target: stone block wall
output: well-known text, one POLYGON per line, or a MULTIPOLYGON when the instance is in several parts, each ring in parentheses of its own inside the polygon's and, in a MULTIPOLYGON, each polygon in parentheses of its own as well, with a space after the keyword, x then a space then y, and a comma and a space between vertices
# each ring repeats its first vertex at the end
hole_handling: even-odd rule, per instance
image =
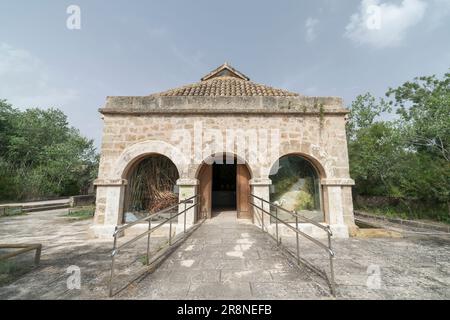
POLYGON ((99 174, 97 185, 97 206, 95 220, 95 225, 107 225, 120 222, 123 189, 126 185, 127 170, 135 161, 152 153, 162 154, 170 158, 178 168, 180 180, 195 180, 202 161, 214 153, 228 151, 247 161, 253 181, 268 180, 271 168, 279 157, 289 154, 299 154, 311 161, 318 171, 322 182, 325 219, 328 223, 353 226, 353 211, 351 195, 351 187, 353 183, 349 175, 348 155, 345 128, 345 116, 347 112, 342 106, 342 100, 335 98, 281 98, 261 97, 220 99, 216 98, 191 98, 169 97, 157 99, 148 97, 115 97, 108 99, 106 107, 102 109, 104 123, 99 174), (255 158, 250 157, 253 145, 247 144, 243 149, 234 145, 227 147, 227 134, 231 131, 238 132, 237 136, 247 134, 246 130, 250 132, 257 132, 258 136, 268 135, 267 144, 270 151, 265 152, 262 147, 256 151, 260 154, 255 158), (279 138, 271 140, 271 134, 279 138), (213 142, 223 140, 218 145, 213 142))

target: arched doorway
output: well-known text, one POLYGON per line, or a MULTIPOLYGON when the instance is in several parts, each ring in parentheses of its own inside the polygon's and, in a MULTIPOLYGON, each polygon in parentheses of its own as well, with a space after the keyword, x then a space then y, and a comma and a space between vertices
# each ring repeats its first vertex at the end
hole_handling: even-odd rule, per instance
POLYGON ((209 218, 215 213, 224 210, 229 210, 236 211, 237 218, 244 219, 252 219, 252 212, 249 203, 251 173, 246 164, 242 164, 235 156, 230 156, 220 155, 209 159, 202 164, 198 172, 197 177, 199 181, 199 187, 198 192, 201 198, 200 214, 209 218))
POLYGON ((178 196, 175 192, 176 181, 180 177, 176 166, 168 157, 157 154, 153 154, 148 156, 141 158, 131 165, 126 174, 126 178, 128 182, 125 190, 124 203, 124 215, 123 222, 129 222, 146 216, 150 213, 156 212, 178 203, 178 196))
MULTIPOLYGON (((295 211, 306 217, 319 222, 324 222, 324 213, 322 203, 322 192, 320 182, 320 174, 316 167, 306 158, 300 155, 294 154, 282 156, 273 166, 269 177, 272 182, 270 190, 270 201, 277 204, 290 211, 295 211)), ((295 218, 287 213, 280 212, 280 218, 287 222, 295 222, 295 218)))

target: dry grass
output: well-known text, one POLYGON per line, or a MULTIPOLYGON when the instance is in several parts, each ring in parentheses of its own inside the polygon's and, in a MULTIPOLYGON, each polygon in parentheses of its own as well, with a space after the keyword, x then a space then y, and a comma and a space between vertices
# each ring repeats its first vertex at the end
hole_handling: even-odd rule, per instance
POLYGON ((178 196, 173 193, 173 188, 179 176, 177 169, 173 163, 166 157, 162 156, 152 156, 141 161, 132 173, 129 179, 129 184, 127 190, 127 209, 133 211, 139 211, 156 212, 160 210, 176 204, 178 200, 178 196))

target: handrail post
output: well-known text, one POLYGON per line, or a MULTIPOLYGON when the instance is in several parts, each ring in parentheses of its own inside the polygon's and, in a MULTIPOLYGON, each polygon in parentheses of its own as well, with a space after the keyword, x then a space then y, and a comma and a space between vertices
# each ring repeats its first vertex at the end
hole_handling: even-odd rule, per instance
MULTIPOLYGON (((297 263, 300 264, 299 247, 299 234, 300 233, 296 232, 296 237, 297 253, 297 263)), ((298 216, 295 216, 296 222, 296 228, 298 231, 298 216)))
POLYGON ((184 202, 184 233, 186 233, 186 202, 184 202))
POLYGON ((262 230, 264 233, 264 216, 263 201, 261 198, 261 216, 262 230))
MULTIPOLYGON (((276 240, 278 246, 279 244, 279 239, 278 224, 278 209, 279 208, 275 207, 275 212, 276 228, 276 240)), ((270 212, 270 209, 269 210, 270 212)))
POLYGON ((36 266, 39 265, 40 261, 42 246, 43 245, 38 245, 36 248, 34 263, 36 266))
POLYGON ((151 231, 150 233, 151 227, 151 218, 149 218, 148 234, 147 245, 147 253, 146 264, 149 265, 150 248, 150 241, 151 231))
MULTIPOLYGON (((336 288, 334 268, 334 261, 335 254, 332 248, 331 238, 333 234, 329 225, 325 226, 314 221, 299 214, 294 210, 290 211, 267 201, 262 198, 252 194, 252 199, 261 200, 261 207, 259 207, 252 201, 252 206, 261 210, 262 231, 264 232, 264 213, 266 212, 270 218, 275 218, 276 222, 276 227, 277 247, 282 243, 278 241, 279 235, 278 224, 281 223, 285 225, 296 233, 296 246, 297 263, 300 264, 300 249, 299 236, 301 235, 310 241, 311 241, 328 252, 330 261, 330 275, 328 278, 327 272, 322 271, 321 273, 329 282, 332 296, 336 296, 336 288), (325 244, 315 239, 311 236, 299 229, 299 220, 310 223, 327 232, 328 238, 328 246, 325 244), (291 225, 278 217, 278 209, 288 213, 295 217, 295 228, 291 225), (268 202, 269 207, 268 211, 264 211, 264 202, 268 202), (275 207, 275 213, 271 212, 272 207, 275 207)), ((290 252, 293 256, 294 253, 290 252)), ((269 230, 267 230, 268 234, 269 230)))
POLYGON ((109 297, 112 297, 113 295, 113 288, 112 286, 114 274, 115 258, 116 253, 117 241, 117 227, 116 225, 114 234, 113 236, 114 238, 112 255, 111 268, 110 278, 109 285, 109 297))
POLYGON ((330 273, 331 271, 330 282, 331 286, 332 294, 335 295, 335 287, 334 270, 333 261, 334 257, 332 253, 331 235, 329 231, 328 233, 328 245, 330 250, 329 254, 330 260, 330 273))
POLYGON ((172 243, 172 213, 173 212, 169 211, 169 244, 171 247, 172 243))
MULTIPOLYGON (((169 241, 168 239, 169 246, 172 246, 174 235, 172 234, 173 228, 173 219, 180 216, 184 213, 184 231, 187 235, 187 225, 186 220, 187 214, 187 210, 193 209, 195 213, 195 207, 200 207, 201 201, 198 195, 196 195, 184 200, 184 212, 179 211, 180 206, 182 203, 178 201, 176 205, 171 206, 130 223, 120 226, 115 226, 115 230, 113 236, 113 248, 111 254, 111 268, 109 278, 109 283, 107 283, 109 293, 109 297, 113 297, 114 293, 113 283, 114 283, 116 256, 123 248, 135 242, 140 239, 143 239, 147 234, 147 247, 146 262, 148 266, 150 263, 150 256, 151 252, 150 248, 151 240, 151 233, 162 226, 165 226, 168 221, 169 223, 169 241), (118 235, 124 233, 124 230, 138 223, 144 223, 148 221, 148 230, 119 245, 118 244, 118 235), (152 228, 151 220, 153 216, 159 216, 163 214, 166 215, 168 211, 170 217, 152 228), (188 201, 194 198, 192 206, 188 206, 188 201), (172 211, 177 208, 176 214, 172 211)), ((37 250, 37 255, 41 251, 37 250)))

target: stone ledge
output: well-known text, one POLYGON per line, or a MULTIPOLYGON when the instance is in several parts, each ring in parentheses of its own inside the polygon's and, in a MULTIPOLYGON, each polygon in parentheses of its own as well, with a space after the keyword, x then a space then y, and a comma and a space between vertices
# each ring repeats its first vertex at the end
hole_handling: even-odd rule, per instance
POLYGON ((97 179, 94 181, 94 185, 97 186, 122 186, 127 185, 128 181, 125 179, 97 179))
POLYGON ((197 179, 181 178, 183 179, 179 179, 176 181, 176 185, 181 186, 195 186, 199 185, 199 180, 197 179))
POLYGON ((249 184, 252 186, 268 186, 272 185, 272 183, 271 179, 258 178, 254 178, 249 181, 249 184))
POLYGON ((355 185, 355 181, 353 179, 347 178, 343 178, 345 179, 321 179, 321 184, 327 186, 351 186, 355 185))
POLYGON ((247 97, 229 97, 225 96, 219 97, 167 97, 154 95, 152 96, 122 96, 108 97, 105 106, 99 109, 99 113, 106 114, 189 114, 299 114, 307 116, 336 115, 345 115, 350 111, 343 106, 343 100, 338 97, 307 97, 303 96, 295 97, 263 97, 259 96, 247 97))
MULTIPOLYGON (((247 114, 252 115, 282 115, 286 114, 293 115, 299 115, 320 117, 321 113, 312 111, 288 110, 278 110, 256 109, 241 110, 231 109, 168 109, 164 110, 125 108, 116 109, 110 108, 101 108, 98 110, 101 114, 120 115, 150 115, 154 114, 158 115, 169 114, 182 114, 205 115, 211 114, 232 115, 243 115, 247 114)), ((335 109, 333 110, 328 110, 323 112, 323 115, 341 115, 345 116, 349 112, 342 109, 335 109)))

